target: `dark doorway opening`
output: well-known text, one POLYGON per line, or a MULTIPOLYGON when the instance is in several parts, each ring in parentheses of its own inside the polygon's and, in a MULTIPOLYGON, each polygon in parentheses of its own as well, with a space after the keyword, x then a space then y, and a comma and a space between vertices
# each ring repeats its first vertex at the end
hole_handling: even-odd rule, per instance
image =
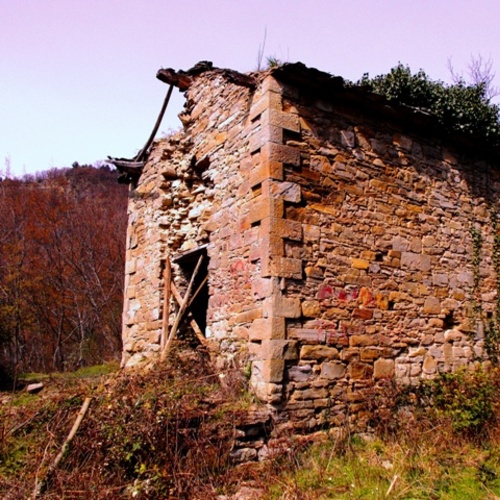
POLYGON ((208 291, 208 264, 207 245, 203 245, 192 250, 190 250, 178 255, 172 259, 173 263, 177 264, 186 280, 189 283, 192 277, 200 257, 203 257, 202 261, 195 278, 193 282, 190 305, 187 312, 192 314, 191 315, 204 335, 207 324, 207 315, 209 294, 208 291))

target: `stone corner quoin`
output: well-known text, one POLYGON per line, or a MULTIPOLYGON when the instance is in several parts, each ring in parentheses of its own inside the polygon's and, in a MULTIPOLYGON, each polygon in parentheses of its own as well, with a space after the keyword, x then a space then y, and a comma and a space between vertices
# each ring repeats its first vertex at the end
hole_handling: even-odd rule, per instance
POLYGON ((183 325, 195 320, 220 369, 237 366, 249 376, 250 386, 258 398, 272 405, 282 420, 298 429, 316 429, 323 425, 342 425, 347 417, 355 429, 365 429, 369 418, 365 395, 385 379, 394 378, 401 384, 414 385, 441 372, 488 363, 484 328, 497 309, 497 290, 495 232, 500 185, 499 174, 487 160, 460 148, 460 142, 440 135, 400 109, 389 113, 387 104, 375 101, 361 89, 346 88, 335 78, 297 63, 249 76, 208 66, 203 70, 168 74, 165 81, 177 81, 187 100, 180 116, 184 129, 154 143, 141 174, 130 187, 123 328, 123 365, 128 366, 160 356, 163 332, 173 325, 177 311, 173 295, 166 302, 168 279, 181 296, 185 293, 199 255, 205 256, 194 288, 206 277, 183 325), (172 262, 171 279, 164 271, 172 262))

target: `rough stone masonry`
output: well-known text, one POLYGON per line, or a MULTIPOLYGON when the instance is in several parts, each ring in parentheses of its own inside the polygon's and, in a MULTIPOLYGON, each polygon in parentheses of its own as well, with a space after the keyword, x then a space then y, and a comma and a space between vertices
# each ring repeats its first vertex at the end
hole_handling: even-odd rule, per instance
POLYGON ((439 129, 432 118, 416 110, 392 103, 361 88, 346 85, 342 79, 296 63, 249 75, 215 68, 205 62, 186 72, 160 70, 158 78, 178 86, 185 94, 185 107, 180 116, 183 130, 155 143, 149 159, 130 189, 123 330, 123 364, 127 366, 158 356, 164 311, 164 269, 168 258, 173 261, 174 283, 183 291, 193 266, 188 256, 206 253, 207 297, 195 313, 203 318, 203 332, 220 367, 237 366, 247 374, 254 395, 273 406, 279 421, 295 430, 314 430, 323 425, 342 425, 347 419, 354 429, 364 429, 367 422, 366 393, 382 380, 393 377, 402 384, 415 384, 438 373, 488 362, 488 338, 499 307, 499 239, 495 231, 500 187, 496 152, 475 148, 473 142, 439 129))

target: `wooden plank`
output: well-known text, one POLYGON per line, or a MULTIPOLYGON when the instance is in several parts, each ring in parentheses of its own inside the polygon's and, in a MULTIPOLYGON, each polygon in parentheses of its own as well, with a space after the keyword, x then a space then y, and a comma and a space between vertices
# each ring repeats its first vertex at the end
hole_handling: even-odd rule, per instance
POLYGON ((145 163, 144 161, 137 161, 126 159, 121 159, 113 158, 108 156, 108 162, 113 164, 115 167, 121 171, 126 171, 131 173, 138 172, 144 167, 145 163))
MULTIPOLYGON (((196 336, 202 345, 207 345, 208 343, 206 338, 204 334, 196 321, 192 315, 190 311, 188 311, 187 315, 190 320, 190 325, 194 332, 196 336)), ((180 306, 182 302, 182 298, 174 283, 172 283, 171 286, 172 295, 180 306)))
POLYGON ((187 75, 180 72, 178 73, 174 70, 170 68, 158 70, 156 77, 161 81, 168 84, 172 86, 176 86, 182 92, 188 89, 192 82, 191 77, 187 75))
POLYGON ((194 293, 191 298, 188 304, 188 309, 192 304, 195 299, 200 292, 205 284, 207 283, 208 279, 208 274, 203 280, 194 293))
POLYGON ((160 358, 162 362, 165 358, 170 348, 172 342, 175 337, 177 330, 188 305, 193 285, 198 272, 203 260, 203 255, 201 255, 198 260, 198 262, 191 278, 187 289, 179 310, 175 319, 171 330, 168 337, 164 350, 162 352, 160 358))
POLYGON ((161 338, 160 342, 161 352, 164 350, 168 336, 169 319, 170 311, 171 284, 171 265, 170 258, 168 255, 165 262, 164 277, 164 295, 163 314, 162 325, 161 338))
POLYGON ((171 288, 172 294, 179 306, 182 304, 182 297, 177 289, 177 288, 173 282, 171 284, 171 288))
POLYGON ((194 332, 197 338, 202 345, 206 346, 208 343, 206 338, 195 319, 193 318, 191 313, 188 313, 188 317, 190 318, 190 325, 194 332))

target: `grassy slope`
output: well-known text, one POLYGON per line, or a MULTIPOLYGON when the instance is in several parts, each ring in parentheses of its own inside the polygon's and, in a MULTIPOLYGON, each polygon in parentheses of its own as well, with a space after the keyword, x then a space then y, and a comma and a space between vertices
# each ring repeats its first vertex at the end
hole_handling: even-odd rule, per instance
POLYGON ((109 366, 66 375, 45 377, 46 388, 38 395, 0 393, 0 496, 5 499, 29 498, 37 477, 42 478, 69 431, 85 397, 92 396, 91 406, 66 456, 47 486, 42 498, 222 498, 230 498, 239 490, 239 498, 300 499, 344 498, 487 499, 500 497, 500 450, 496 418, 472 434, 457 433, 449 416, 444 413, 422 413, 415 418, 399 413, 397 429, 386 425, 395 414, 379 419, 380 437, 365 439, 349 435, 346 430, 322 437, 316 444, 306 446, 297 441, 285 455, 263 464, 232 467, 229 460, 235 423, 251 401, 240 380, 233 374, 221 378, 212 375, 203 355, 185 351, 177 354, 165 365, 145 373, 123 374, 118 371, 108 374, 109 366))

